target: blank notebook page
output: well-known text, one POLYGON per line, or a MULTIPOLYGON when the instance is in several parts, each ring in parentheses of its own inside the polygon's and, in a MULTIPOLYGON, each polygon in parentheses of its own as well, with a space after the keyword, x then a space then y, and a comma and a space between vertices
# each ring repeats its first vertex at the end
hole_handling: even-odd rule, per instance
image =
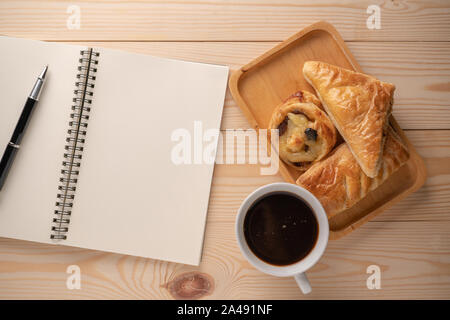
POLYGON ((0 156, 2 155, 15 127, 31 89, 45 65, 49 65, 45 83, 39 102, 36 106, 16 157, 4 186, 0 193, 0 236, 25 240, 51 243, 50 235, 55 206, 65 142, 70 114, 80 52, 83 47, 4 37, 0 37, 1 56, 0 61, 0 88, 1 92, 0 119, 0 156))
POLYGON ((190 132, 192 157, 194 153, 194 121, 201 121, 203 129, 219 129, 220 125, 228 74, 228 67, 179 61, 104 49, 99 49, 100 55, 89 124, 68 236, 63 244, 197 265, 200 260, 214 164, 175 165, 171 159, 172 148, 178 143, 170 140, 175 129, 185 128, 190 132))

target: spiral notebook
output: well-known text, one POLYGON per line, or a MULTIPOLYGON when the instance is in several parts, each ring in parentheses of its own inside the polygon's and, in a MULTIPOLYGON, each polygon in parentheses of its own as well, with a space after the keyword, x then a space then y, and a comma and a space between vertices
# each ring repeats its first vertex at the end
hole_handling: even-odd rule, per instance
POLYGON ((0 37, 1 58, 0 63, 0 150, 6 146, 31 88, 44 65, 50 65, 45 86, 5 185, 0 194, 0 237, 4 237, 92 249, 196 265, 200 262, 214 163, 204 163, 188 165, 176 164, 170 158, 176 142, 172 139, 173 132, 179 128, 191 134, 192 154, 194 149, 194 121, 201 121, 202 128, 219 130, 228 76, 228 67, 181 61, 100 48, 96 49, 70 45, 4 37, 0 37))

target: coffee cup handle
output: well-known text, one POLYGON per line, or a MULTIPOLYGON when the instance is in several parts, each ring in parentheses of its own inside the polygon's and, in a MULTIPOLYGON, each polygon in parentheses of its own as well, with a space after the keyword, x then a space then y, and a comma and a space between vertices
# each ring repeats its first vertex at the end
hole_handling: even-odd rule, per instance
POLYGON ((307 277, 305 273, 299 273, 294 276, 297 283, 297 284, 303 293, 304 294, 309 294, 312 290, 311 286, 307 277))

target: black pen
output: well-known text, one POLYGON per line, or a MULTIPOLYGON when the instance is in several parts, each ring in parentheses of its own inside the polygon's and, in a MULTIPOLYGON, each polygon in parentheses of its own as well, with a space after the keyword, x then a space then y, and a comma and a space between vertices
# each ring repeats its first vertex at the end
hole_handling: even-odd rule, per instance
POLYGON ((0 163, 0 191, 3 187, 10 169, 14 160, 16 154, 20 148, 20 144, 26 128, 28 124, 35 106, 38 101, 42 87, 43 87, 46 73, 48 69, 48 66, 46 66, 39 76, 29 96, 28 97, 20 117, 14 131, 10 141, 7 146, 0 163))

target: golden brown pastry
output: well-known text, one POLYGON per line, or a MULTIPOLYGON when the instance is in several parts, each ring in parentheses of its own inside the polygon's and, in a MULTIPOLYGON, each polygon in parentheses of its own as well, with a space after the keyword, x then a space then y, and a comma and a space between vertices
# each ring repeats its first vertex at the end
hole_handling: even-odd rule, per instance
MULTIPOLYGON (((297 98, 299 103, 312 103, 319 107, 320 109, 324 110, 320 100, 312 93, 308 91, 304 90, 300 90, 293 94, 287 99, 285 101, 295 98, 297 98)), ((281 105, 277 108, 281 107, 282 103, 281 105)))
POLYGON ((312 101, 320 103, 314 95, 305 91, 301 91, 288 99, 282 104, 275 109, 269 124, 269 129, 279 129, 279 155, 282 160, 290 166, 298 170, 305 171, 312 164, 325 157, 332 149, 336 141, 336 131, 332 123, 325 113, 318 106, 310 102, 312 101))
POLYGON ((391 127, 389 127, 386 138, 380 169, 377 176, 373 178, 368 177, 361 169, 346 143, 340 144, 328 158, 314 165, 302 175, 298 179, 296 183, 305 188, 315 195, 322 204, 329 218, 350 207, 366 196, 366 194, 377 187, 404 164, 409 159, 409 154, 406 148, 391 127))
POLYGON ((328 115, 348 145, 362 169, 370 177, 376 177, 381 164, 383 146, 385 141, 385 134, 388 123, 388 118, 391 112, 395 87, 393 84, 382 82, 373 77, 322 62, 314 61, 307 61, 303 67, 303 73, 305 78, 314 88, 328 115))

